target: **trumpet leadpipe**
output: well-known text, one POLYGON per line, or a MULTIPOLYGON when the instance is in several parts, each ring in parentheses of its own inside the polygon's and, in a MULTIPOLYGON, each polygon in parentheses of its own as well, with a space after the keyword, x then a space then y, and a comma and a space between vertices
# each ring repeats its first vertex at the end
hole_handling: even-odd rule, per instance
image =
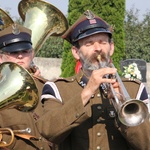
MULTIPOLYGON (((29 128, 25 128, 27 129, 17 130, 13 130, 11 131, 15 134, 24 133, 31 133, 31 129, 29 128)), ((10 134, 10 130, 7 130, 7 128, 0 128, 0 134, 10 134)))

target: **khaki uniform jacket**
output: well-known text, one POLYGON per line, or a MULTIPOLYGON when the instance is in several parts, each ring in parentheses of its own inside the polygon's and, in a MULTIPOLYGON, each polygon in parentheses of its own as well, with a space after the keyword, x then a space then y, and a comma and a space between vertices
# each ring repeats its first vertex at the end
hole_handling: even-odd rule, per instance
MULTIPOLYGON (((35 125, 35 122, 39 119, 43 112, 43 109, 39 99, 39 102, 37 106, 34 110, 27 112, 22 112, 14 108, 8 108, 1 111, 0 112, 0 127, 3 128, 9 128, 13 130, 20 130, 28 128, 32 129, 31 130, 31 135, 34 136, 40 140, 29 140, 15 136, 15 138, 13 142, 7 149, 12 150, 50 150, 50 148, 49 144, 39 133, 35 125)), ((34 79, 38 88, 39 96, 41 96, 41 92, 44 84, 42 83, 45 83, 44 79, 40 78, 34 77, 34 79)), ((10 135, 3 134, 3 141, 6 141, 8 144, 10 140, 10 135)), ((5 147, 4 149, 6 149, 5 147)))
MULTIPOLYGON (((98 90, 96 94, 92 96, 89 103, 84 107, 81 100, 81 92, 83 88, 86 84, 82 78, 83 76, 81 71, 77 76, 66 79, 58 79, 55 83, 47 82, 45 85, 43 91, 42 100, 46 113, 38 120, 37 125, 41 134, 46 138, 55 143, 59 145, 56 149, 63 150, 132 150, 150 150, 150 124, 147 118, 142 124, 135 127, 127 127, 121 124, 116 124, 112 114, 113 114, 114 109, 109 100, 104 98, 101 90, 98 90)), ((127 80, 123 82, 127 88, 131 98, 135 98, 139 89, 140 83, 136 81, 131 81, 127 80)))

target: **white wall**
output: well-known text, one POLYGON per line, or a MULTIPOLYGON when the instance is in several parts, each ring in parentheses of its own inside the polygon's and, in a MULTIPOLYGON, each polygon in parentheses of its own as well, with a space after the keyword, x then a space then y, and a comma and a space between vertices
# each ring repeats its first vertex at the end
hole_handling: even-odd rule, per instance
POLYGON ((36 64, 37 68, 38 66, 41 72, 41 75, 46 79, 52 80, 51 79, 59 77, 61 73, 61 68, 60 70, 62 59, 52 58, 45 58, 35 57, 34 60, 35 66, 36 64))

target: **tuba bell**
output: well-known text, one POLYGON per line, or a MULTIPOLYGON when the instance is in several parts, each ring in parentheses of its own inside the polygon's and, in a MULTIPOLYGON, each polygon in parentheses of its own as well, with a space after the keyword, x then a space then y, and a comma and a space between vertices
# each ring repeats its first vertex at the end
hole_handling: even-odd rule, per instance
POLYGON ((39 96, 37 95, 38 91, 36 84, 29 72, 19 65, 15 63, 11 62, 5 62, 0 65, 0 110, 10 107, 13 107, 21 111, 29 111, 35 108, 38 102, 39 96))
POLYGON ((19 2, 18 9, 20 16, 24 22, 24 26, 28 28, 32 31, 32 42, 35 53, 35 56, 45 41, 50 35, 53 36, 59 36, 63 34, 67 29, 68 27, 68 23, 66 18, 61 11, 51 4, 46 2, 42 0, 22 0, 19 2))
POLYGON ((3 24, 1 29, 3 29, 14 23, 14 22, 11 18, 4 10, 0 8, 0 18, 2 19, 4 26, 3 24))

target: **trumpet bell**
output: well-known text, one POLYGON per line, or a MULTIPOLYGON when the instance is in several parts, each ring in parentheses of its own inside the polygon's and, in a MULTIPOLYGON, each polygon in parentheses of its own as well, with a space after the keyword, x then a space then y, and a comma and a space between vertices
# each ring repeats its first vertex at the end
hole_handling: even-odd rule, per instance
POLYGON ((0 65, 0 110, 6 108, 10 107, 14 107, 19 110, 22 111, 29 111, 35 108, 38 102, 39 98, 38 94, 38 90, 35 82, 29 72, 19 65, 15 63, 11 62, 5 62, 0 65))
POLYGON ((20 16, 24 22, 24 26, 32 30, 32 44, 35 51, 35 54, 38 54, 37 53, 45 41, 50 35, 55 36, 59 36, 63 34, 67 29, 68 27, 68 23, 66 18, 61 11, 54 6, 42 0, 22 0, 19 2, 18 9, 20 16))
POLYGON ((121 123, 122 122, 124 125, 129 126, 136 126, 144 122, 144 121, 148 116, 148 108, 146 104, 140 100, 132 99, 130 100, 129 100, 124 103, 123 104, 121 108, 119 114, 118 112, 118 117, 121 123))
POLYGON ((2 27, 2 29, 3 29, 14 23, 14 22, 11 18, 4 10, 0 8, 0 16, 4 24, 2 27))

